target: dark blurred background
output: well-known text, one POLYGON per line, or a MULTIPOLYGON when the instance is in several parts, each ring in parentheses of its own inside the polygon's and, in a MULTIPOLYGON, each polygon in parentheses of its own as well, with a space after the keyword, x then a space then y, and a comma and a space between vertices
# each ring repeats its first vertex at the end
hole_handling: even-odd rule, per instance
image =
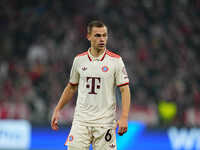
MULTIPOLYGON (((109 40, 107 48, 121 55, 126 65, 130 80, 130 85, 132 96, 131 112, 129 116, 130 120, 135 120, 143 122, 150 126, 166 126, 170 125, 183 126, 200 126, 200 120, 200 31, 200 0, 101 0, 87 0, 81 1, 75 0, 71 1, 63 0, 0 0, 0 119, 24 119, 29 121, 34 124, 49 124, 52 112, 59 99, 61 94, 69 79, 69 75, 73 59, 77 54, 87 50, 90 45, 86 38, 86 27, 88 22, 94 19, 100 19, 108 26, 109 32, 109 40)), ((62 113, 62 123, 65 124, 71 123, 76 99, 75 98, 68 104, 62 113)), ((118 104, 120 108, 120 99, 118 104)))

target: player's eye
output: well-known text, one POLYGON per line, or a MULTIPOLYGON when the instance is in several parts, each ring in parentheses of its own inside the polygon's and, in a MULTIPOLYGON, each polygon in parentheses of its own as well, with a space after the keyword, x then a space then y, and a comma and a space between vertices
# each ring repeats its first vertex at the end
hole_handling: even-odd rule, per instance
POLYGON ((101 37, 101 35, 100 34, 96 34, 93 36, 97 37, 101 37))
POLYGON ((105 33, 103 34, 96 34, 93 36, 98 37, 106 37, 108 35, 105 33))

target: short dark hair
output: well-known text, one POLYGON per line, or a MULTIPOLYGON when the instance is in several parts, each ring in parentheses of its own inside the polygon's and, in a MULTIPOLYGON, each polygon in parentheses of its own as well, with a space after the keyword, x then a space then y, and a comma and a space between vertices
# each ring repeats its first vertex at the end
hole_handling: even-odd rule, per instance
POLYGON ((93 27, 106 27, 106 26, 102 21, 98 20, 93 20, 95 21, 91 21, 87 26, 87 33, 90 34, 92 30, 93 27))

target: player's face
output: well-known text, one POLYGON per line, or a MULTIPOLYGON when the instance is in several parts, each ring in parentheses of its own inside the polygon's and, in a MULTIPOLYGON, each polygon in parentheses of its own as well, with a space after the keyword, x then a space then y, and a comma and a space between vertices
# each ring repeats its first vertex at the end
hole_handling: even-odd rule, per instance
POLYGON ((107 37, 108 39, 107 32, 107 28, 105 27, 93 27, 91 32, 90 35, 89 33, 87 37, 91 44, 91 48, 92 47, 96 50, 104 50, 106 46, 107 42, 107 37))

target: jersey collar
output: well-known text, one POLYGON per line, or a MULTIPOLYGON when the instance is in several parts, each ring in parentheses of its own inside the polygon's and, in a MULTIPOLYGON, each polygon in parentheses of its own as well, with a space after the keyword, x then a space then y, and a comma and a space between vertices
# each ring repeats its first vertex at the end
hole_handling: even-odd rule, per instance
POLYGON ((90 61, 96 61, 94 60, 103 61, 104 57, 105 57, 106 53, 107 50, 105 49, 103 54, 102 54, 98 57, 96 57, 92 56, 91 52, 90 51, 90 47, 88 50, 88 57, 90 61))

